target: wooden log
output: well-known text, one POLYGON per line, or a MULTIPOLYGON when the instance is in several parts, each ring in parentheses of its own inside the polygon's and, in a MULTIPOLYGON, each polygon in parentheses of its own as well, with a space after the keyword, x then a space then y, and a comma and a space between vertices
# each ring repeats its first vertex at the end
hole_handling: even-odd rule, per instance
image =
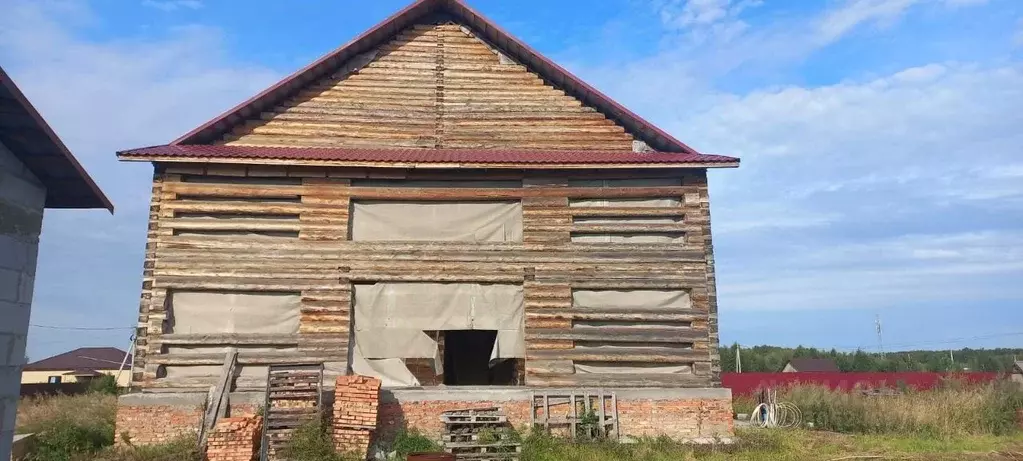
POLYGON ((703 330, 676 328, 667 329, 654 327, 648 328, 619 328, 608 327, 604 328, 568 329, 526 329, 525 336, 526 341, 561 340, 642 343, 690 343, 707 339, 707 332, 703 330))
POLYGON ((569 374, 561 373, 546 373, 542 374, 527 374, 526 379, 526 385, 533 386, 558 387, 652 387, 675 388, 689 388, 712 387, 709 378, 681 373, 662 374, 580 373, 569 374))
POLYGON ((543 350, 527 350, 526 355, 527 362, 531 360, 561 360, 609 362, 662 363, 675 363, 688 364, 708 359, 707 353, 683 349, 661 348, 603 348, 577 349, 543 350))
POLYGON ((214 333, 180 334, 169 333, 161 335, 153 340, 154 344, 171 345, 278 345, 284 346, 289 345, 297 345, 299 340, 298 335, 292 334, 256 334, 234 333, 214 333))

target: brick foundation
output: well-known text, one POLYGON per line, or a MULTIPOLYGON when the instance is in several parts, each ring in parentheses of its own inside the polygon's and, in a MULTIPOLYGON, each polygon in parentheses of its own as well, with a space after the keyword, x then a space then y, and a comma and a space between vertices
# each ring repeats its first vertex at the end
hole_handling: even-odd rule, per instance
POLYGON ((367 454, 373 433, 377 425, 381 381, 376 378, 355 375, 338 377, 336 382, 332 424, 332 435, 337 452, 361 455, 367 454))
MULTIPOLYGON (((665 435, 676 439, 701 440, 733 436, 731 394, 728 389, 712 388, 708 389, 617 389, 620 431, 623 436, 654 436, 665 435)), ((444 411, 467 408, 495 406, 502 408, 515 428, 526 428, 530 423, 530 388, 492 388, 474 387, 470 388, 381 390, 374 438, 389 439, 401 428, 414 428, 432 437, 439 437, 443 429, 439 416, 444 411)), ((196 433, 201 418, 200 407, 207 394, 130 394, 120 397, 117 419, 117 434, 127 433, 133 443, 142 445, 166 442, 182 435, 196 433)), ((232 394, 232 416, 252 415, 263 399, 262 393, 232 394)), ((333 410, 335 420, 339 420, 336 404, 333 410)), ((338 433, 335 429, 334 436, 359 434, 338 433)), ((353 426, 343 430, 359 429, 353 426)))
MULTIPOLYGON (((202 417, 202 406, 207 393, 164 395, 152 394, 150 398, 142 397, 138 394, 129 394, 122 396, 119 400, 116 418, 115 444, 123 444, 123 436, 127 436, 131 443, 137 445, 147 445, 167 443, 184 436, 194 436, 198 433, 202 417)), ((230 416, 235 417, 255 415, 259 405, 256 401, 261 401, 262 396, 255 395, 248 399, 242 399, 230 405, 230 416)))
MULTIPOLYGON (((734 434, 731 395, 727 389, 626 389, 617 391, 621 435, 634 437, 663 435, 678 439, 701 441, 714 438, 728 438, 734 434)), ((384 391, 378 422, 379 438, 389 438, 402 428, 414 428, 431 437, 438 439, 443 430, 439 417, 442 412, 457 409, 498 406, 507 414, 510 424, 519 429, 528 428, 531 421, 530 391, 505 388, 490 391, 483 388, 461 390, 398 390, 384 391)))
POLYGON ((206 455, 208 461, 251 461, 258 457, 260 444, 262 425, 262 418, 258 416, 234 417, 220 419, 209 435, 206 455))

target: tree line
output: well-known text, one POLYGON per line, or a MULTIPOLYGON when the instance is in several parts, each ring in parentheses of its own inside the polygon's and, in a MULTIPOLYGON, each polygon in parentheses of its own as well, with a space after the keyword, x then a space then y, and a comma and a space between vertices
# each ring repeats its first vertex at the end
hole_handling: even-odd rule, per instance
POLYGON ((841 352, 834 349, 826 350, 800 346, 795 348, 768 346, 741 347, 737 344, 720 348, 722 372, 736 372, 736 350, 740 348, 742 372, 780 372, 792 358, 829 358, 834 360, 840 370, 844 372, 938 372, 965 371, 994 372, 1011 372, 1014 360, 1023 360, 1023 349, 971 349, 967 348, 949 351, 928 351, 924 350, 891 352, 884 354, 859 350, 852 352, 841 352))

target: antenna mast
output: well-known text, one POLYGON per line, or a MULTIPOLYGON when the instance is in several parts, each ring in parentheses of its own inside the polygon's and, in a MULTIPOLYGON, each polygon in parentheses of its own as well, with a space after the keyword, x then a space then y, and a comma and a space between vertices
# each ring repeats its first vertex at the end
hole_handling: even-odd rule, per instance
POLYGON ((876 314, 876 318, 875 322, 876 330, 878 345, 878 349, 880 354, 882 358, 885 357, 885 352, 883 346, 883 333, 882 326, 879 314, 876 314))

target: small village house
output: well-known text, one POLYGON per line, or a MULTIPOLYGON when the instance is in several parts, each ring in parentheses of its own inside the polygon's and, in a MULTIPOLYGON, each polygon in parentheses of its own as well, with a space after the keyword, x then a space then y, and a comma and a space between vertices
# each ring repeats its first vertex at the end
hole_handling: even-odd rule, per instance
POLYGON ((43 383, 56 384, 86 382, 105 375, 115 376, 119 387, 127 387, 130 379, 131 359, 125 351, 111 347, 84 347, 26 364, 23 368, 21 379, 21 384, 34 384, 43 383))
POLYGON ((413 426, 435 435, 440 410, 492 404, 503 408, 517 427, 529 423, 530 392, 555 388, 615 390, 622 434, 695 438, 731 435, 731 395, 720 386, 717 303, 707 170, 739 166, 737 158, 699 153, 567 72, 459 0, 420 0, 315 62, 169 144, 121 151, 120 160, 153 163, 154 175, 131 393, 120 398, 117 431, 142 444, 196 429, 199 407, 219 375, 228 347, 237 349, 239 369, 230 379, 232 412, 250 412, 263 402, 268 364, 323 362, 328 382, 343 374, 373 375, 385 383, 380 422, 387 427, 413 426))
POLYGON ((829 358, 792 358, 781 371, 785 373, 806 372, 827 372, 836 373, 841 371, 834 360, 829 358))
POLYGON ((104 208, 113 211, 112 205, 61 141, 24 96, 4 70, 0 67, 0 460, 10 458, 16 407, 18 403, 21 373, 24 362, 39 240, 44 208, 104 208))

